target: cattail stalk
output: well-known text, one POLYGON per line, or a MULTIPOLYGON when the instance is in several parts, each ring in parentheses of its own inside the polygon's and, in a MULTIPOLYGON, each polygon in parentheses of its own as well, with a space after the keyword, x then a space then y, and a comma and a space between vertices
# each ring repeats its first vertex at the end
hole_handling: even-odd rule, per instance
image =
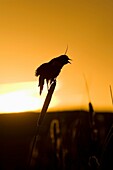
POLYGON ((111 85, 110 86, 110 91, 112 103, 113 106, 113 97, 111 85))
POLYGON ((40 114, 37 121, 36 131, 34 137, 34 139, 32 145, 30 154, 28 162, 28 168, 26 169, 30 169, 32 163, 32 159, 33 151, 38 148, 36 148, 37 146, 37 141, 39 137, 39 133, 41 124, 45 116, 51 100, 53 94, 56 84, 56 80, 53 80, 55 81, 51 84, 50 89, 49 89, 45 100, 40 114))

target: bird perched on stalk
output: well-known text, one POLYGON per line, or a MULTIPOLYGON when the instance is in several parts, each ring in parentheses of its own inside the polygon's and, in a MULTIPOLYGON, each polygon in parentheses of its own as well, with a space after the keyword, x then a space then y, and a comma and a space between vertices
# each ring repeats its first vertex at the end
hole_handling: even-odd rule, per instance
POLYGON ((39 85, 38 85, 40 88, 40 95, 41 95, 43 88, 44 84, 44 80, 46 80, 47 86, 48 90, 49 89, 48 85, 52 85, 51 84, 56 78, 59 74, 61 70, 64 65, 70 63, 70 59, 71 60, 65 53, 64 55, 62 55, 58 57, 54 58, 48 62, 41 65, 37 68, 35 72, 35 76, 37 76, 38 77, 39 75, 39 85))

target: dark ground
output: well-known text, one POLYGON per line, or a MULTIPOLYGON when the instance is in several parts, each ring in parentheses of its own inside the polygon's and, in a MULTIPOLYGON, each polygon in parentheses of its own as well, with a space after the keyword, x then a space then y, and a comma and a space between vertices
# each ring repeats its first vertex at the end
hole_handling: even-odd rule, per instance
POLYGON ((89 116, 89 112, 83 111, 67 111, 63 112, 48 112, 41 125, 38 138, 36 144, 36 146, 30 159, 30 155, 32 146, 33 137, 35 136, 38 113, 28 112, 30 113, 12 114, 1 114, 0 117, 0 170, 24 170, 29 169, 36 170, 50 170, 48 169, 57 170, 81 170, 96 169, 98 162, 101 164, 101 169, 107 169, 102 167, 105 167, 113 161, 110 158, 108 162, 108 157, 111 158, 113 154, 112 151, 112 139, 112 131, 107 142, 107 147, 105 147, 106 135, 107 137, 108 133, 112 126, 113 120, 113 113, 108 113, 100 112, 95 114, 95 125, 93 126, 90 125, 89 116))

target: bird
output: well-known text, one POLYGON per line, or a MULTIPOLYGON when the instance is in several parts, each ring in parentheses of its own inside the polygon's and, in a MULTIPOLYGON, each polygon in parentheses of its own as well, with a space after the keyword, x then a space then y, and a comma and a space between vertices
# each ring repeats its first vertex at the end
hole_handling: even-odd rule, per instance
POLYGON ((69 63, 71 64, 70 60, 71 60, 68 56, 64 54, 65 55, 61 55, 52 59, 48 62, 41 64, 35 71, 35 76, 38 77, 39 75, 39 82, 38 86, 40 87, 40 92, 39 92, 41 96, 43 89, 45 79, 46 80, 48 91, 49 89, 49 85, 51 85, 53 81, 55 81, 57 77, 61 71, 62 67, 67 64, 69 63))

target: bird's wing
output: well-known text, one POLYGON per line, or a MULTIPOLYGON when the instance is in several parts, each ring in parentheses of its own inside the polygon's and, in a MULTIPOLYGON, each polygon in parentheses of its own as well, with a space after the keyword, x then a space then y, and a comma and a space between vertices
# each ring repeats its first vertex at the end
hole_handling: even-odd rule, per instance
POLYGON ((37 76, 37 77, 42 74, 43 74, 44 71, 47 64, 48 63, 45 63, 43 64, 36 69, 35 72, 35 76, 37 76))

